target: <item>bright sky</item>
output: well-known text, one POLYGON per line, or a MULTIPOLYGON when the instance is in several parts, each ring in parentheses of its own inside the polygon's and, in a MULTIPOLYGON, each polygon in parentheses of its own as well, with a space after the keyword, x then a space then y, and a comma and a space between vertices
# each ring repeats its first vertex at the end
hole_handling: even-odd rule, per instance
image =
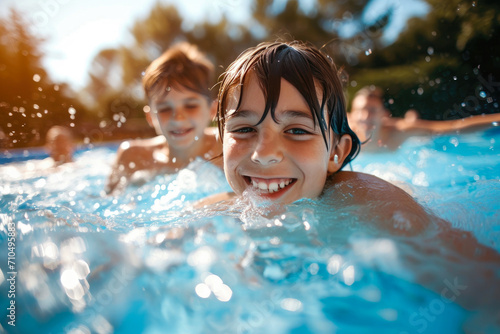
MULTIPOLYGON (((237 22, 245 22, 248 18, 250 0, 84 0, 1 0, 0 7, 0 16, 5 17, 8 13, 9 8, 16 7, 33 25, 33 30, 37 35, 46 39, 45 45, 45 65, 51 76, 55 82, 66 82, 77 90, 84 87, 87 82, 89 65, 96 54, 102 49, 130 43, 130 37, 129 30, 137 19, 141 19, 147 16, 153 6, 157 1, 163 3, 175 3, 181 15, 185 18, 187 27, 202 19, 218 20, 224 12, 230 20, 237 22)), ((392 4, 397 12, 393 23, 396 32, 403 27, 409 15, 424 15, 426 8, 420 0, 405 0, 403 9, 400 0, 373 0, 377 4, 372 5, 374 12, 392 4)))
POLYGON ((236 20, 245 20, 247 11, 239 11, 235 13, 234 8, 245 8, 246 0, 192 0, 186 1, 176 0, 32 0, 0 0, 0 16, 3 18, 7 16, 10 8, 17 8, 33 25, 33 32, 47 40, 44 44, 45 58, 44 63, 54 81, 63 81, 68 83, 75 89, 83 88, 87 81, 87 72, 90 64, 95 55, 103 48, 127 44, 130 39, 129 31, 135 21, 146 17, 156 2, 167 3, 176 3, 181 15, 187 19, 187 25, 206 18, 217 20, 225 12, 231 12, 231 17, 236 20))

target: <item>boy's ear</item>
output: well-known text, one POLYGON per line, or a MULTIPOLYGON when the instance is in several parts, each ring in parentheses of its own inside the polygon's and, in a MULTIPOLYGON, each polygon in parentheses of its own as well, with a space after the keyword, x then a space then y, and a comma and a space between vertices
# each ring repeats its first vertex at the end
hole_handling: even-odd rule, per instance
POLYGON ((150 127, 154 128, 154 126, 152 120, 151 111, 144 111, 147 122, 148 123, 150 127))
POLYGON ((340 139, 336 146, 332 148, 328 165, 328 174, 332 174, 338 171, 341 167, 344 161, 350 152, 352 147, 352 139, 350 135, 344 134, 340 139), (337 158, 334 157, 337 156, 337 158))

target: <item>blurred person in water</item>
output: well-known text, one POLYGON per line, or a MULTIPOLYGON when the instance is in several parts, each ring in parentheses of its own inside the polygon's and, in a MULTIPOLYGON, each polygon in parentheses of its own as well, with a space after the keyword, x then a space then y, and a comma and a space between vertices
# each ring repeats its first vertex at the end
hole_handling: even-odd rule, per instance
POLYGON ((168 49, 158 58, 152 62, 146 70, 142 81, 144 90, 150 106, 145 108, 146 118, 150 126, 154 128, 158 136, 153 138, 127 141, 122 143, 119 148, 106 187, 106 193, 111 193, 116 189, 123 189, 137 172, 145 172, 151 176, 161 173, 174 173, 185 167, 197 157, 211 161, 215 164, 221 166, 216 158, 221 155, 221 145, 217 138, 217 130, 208 126, 216 113, 216 105, 212 98, 211 89, 214 72, 213 64, 198 49, 195 45, 184 42, 175 45, 168 49))
POLYGON ((46 135, 46 142, 45 147, 51 157, 45 159, 44 163, 47 163, 51 167, 56 167, 69 162, 73 162, 73 155, 75 147, 73 133, 69 128, 63 126, 57 125, 50 128, 46 135))
POLYGON ((7 147, 8 141, 8 139, 4 131, 0 127, 0 148, 2 148, 7 147))
POLYGON ((362 88, 356 92, 351 104, 351 110, 348 114, 349 125, 359 138, 362 143, 362 151, 379 152, 396 150, 409 138, 413 136, 424 136, 457 132, 472 131, 491 127, 493 122, 500 122, 500 113, 484 115, 473 116, 461 119, 453 120, 433 121, 420 119, 417 110, 408 110, 405 114, 403 118, 391 117, 389 112, 384 105, 384 93, 381 88, 374 86, 368 86, 362 88))

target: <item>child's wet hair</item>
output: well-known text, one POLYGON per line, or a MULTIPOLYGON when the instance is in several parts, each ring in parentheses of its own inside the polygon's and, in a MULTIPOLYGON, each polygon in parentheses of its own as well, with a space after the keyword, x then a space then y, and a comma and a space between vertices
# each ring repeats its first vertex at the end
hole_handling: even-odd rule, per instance
POLYGON ((144 74, 142 81, 145 94, 148 99, 163 94, 171 88, 177 89, 183 87, 199 94, 204 95, 211 100, 211 89, 214 72, 214 66, 196 46, 183 41, 171 47, 149 65, 144 74))
POLYGON ((346 134, 352 137, 352 148, 343 163, 342 168, 358 155, 360 147, 359 139, 349 127, 346 114, 346 103, 342 84, 336 67, 332 59, 310 44, 298 41, 291 42, 267 42, 246 50, 232 63, 224 74, 219 91, 217 115, 220 137, 223 138, 227 109, 229 104, 228 98, 237 98, 236 110, 239 110, 243 95, 245 93, 244 84, 247 74, 251 73, 255 74, 262 90, 266 101, 265 109, 262 117, 257 124, 261 123, 270 111, 272 119, 276 122, 275 109, 277 105, 280 93, 281 78, 285 79, 297 89, 304 98, 312 113, 315 124, 319 126, 328 149, 329 146, 329 133, 330 129, 340 137, 346 134), (322 100, 318 99, 318 88, 321 92, 322 100), (327 120, 324 111, 326 107, 327 120))

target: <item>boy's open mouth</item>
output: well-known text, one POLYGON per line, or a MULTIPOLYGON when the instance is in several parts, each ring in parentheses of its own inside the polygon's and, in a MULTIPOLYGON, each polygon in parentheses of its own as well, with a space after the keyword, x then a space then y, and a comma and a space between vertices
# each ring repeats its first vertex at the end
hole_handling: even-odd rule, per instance
POLYGON ((187 134, 193 130, 193 128, 188 128, 184 129, 178 129, 169 131, 170 134, 175 137, 177 136, 179 137, 187 134))
POLYGON ((254 177, 244 176, 244 178, 247 184, 252 186, 259 191, 264 194, 270 194, 278 192, 286 188, 290 185, 294 183, 297 179, 289 178, 276 178, 266 179, 254 177))

